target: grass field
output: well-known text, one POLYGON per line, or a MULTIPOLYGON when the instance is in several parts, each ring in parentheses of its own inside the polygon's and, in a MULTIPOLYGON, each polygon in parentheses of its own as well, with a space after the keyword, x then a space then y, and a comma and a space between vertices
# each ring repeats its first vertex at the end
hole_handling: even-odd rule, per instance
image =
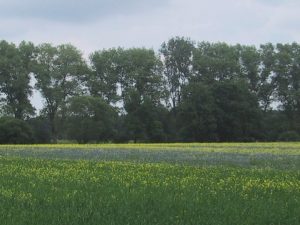
POLYGON ((232 225, 236 224, 271 225, 279 224, 296 225, 300 224, 300 143, 224 143, 220 144, 212 143, 194 144, 130 144, 118 145, 114 144, 100 145, 28 145, 24 146, 4 145, 0 146, 0 225, 28 225, 113 224, 154 224, 168 225, 225 224, 232 225))

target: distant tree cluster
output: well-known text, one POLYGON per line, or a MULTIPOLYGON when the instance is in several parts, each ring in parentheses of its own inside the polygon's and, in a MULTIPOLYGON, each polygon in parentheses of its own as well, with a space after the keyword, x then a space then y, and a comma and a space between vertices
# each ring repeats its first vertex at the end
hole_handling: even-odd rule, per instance
POLYGON ((4 41, 0 41, 0 143, 48 143, 60 140, 75 140, 80 143, 113 142, 179 142, 216 141, 285 141, 300 140, 300 45, 296 43, 288 44, 264 44, 259 47, 242 45, 229 45, 225 43, 194 42, 187 38, 175 37, 162 44, 159 52, 143 48, 116 48, 100 50, 91 54, 88 60, 84 59, 80 50, 69 44, 55 46, 46 43, 37 46, 29 42, 23 42, 18 45, 4 41), (43 109, 37 114, 30 101, 34 90, 39 91, 43 98, 43 109))

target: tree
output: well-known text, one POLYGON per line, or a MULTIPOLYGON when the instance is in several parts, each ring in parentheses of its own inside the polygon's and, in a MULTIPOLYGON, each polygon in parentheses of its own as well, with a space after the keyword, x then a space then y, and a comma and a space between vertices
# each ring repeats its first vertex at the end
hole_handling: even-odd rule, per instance
POLYGON ((289 123, 286 114, 279 110, 269 110, 263 112, 263 116, 261 119, 261 125, 262 123, 260 135, 262 136, 262 140, 265 141, 275 141, 279 140, 279 136, 284 132, 289 130, 289 123))
POLYGON ((30 120, 26 121, 30 127, 33 133, 33 142, 36 143, 50 143, 51 141, 51 129, 48 118, 44 116, 40 115, 29 119, 30 120))
POLYGON ((277 99, 280 101, 282 109, 283 109, 289 119, 290 126, 290 130, 296 130, 300 131, 300 68, 300 46, 296 43, 290 44, 277 44, 277 51, 274 68, 274 78, 276 85, 276 91, 277 99))
POLYGON ((122 54, 123 49, 119 48, 120 49, 111 49, 107 50, 97 51, 90 55, 90 59, 92 67, 92 73, 90 73, 86 79, 87 83, 87 87, 91 95, 103 98, 107 103, 115 103, 121 98, 118 94, 118 88, 120 81, 120 77, 122 68, 120 62, 120 54, 122 54))
POLYGON ((126 112, 126 116, 125 120, 132 139, 136 141, 138 140, 147 140, 152 138, 149 130, 149 121, 153 121, 158 127, 158 120, 154 119, 151 114, 151 110, 155 111, 156 107, 161 107, 161 102, 164 96, 164 84, 161 75, 161 63, 159 59, 155 54, 153 50, 143 49, 129 49, 124 51, 121 55, 122 74, 120 76, 120 85, 122 92, 122 97, 124 104, 124 108, 126 112))
POLYGON ((19 119, 14 118, 10 117, 2 117, 4 118, 0 118, 0 144, 26 144, 31 143, 34 141, 33 137, 33 133, 30 127, 26 122, 19 119))
POLYGON ((243 78, 247 81, 249 88, 250 91, 255 94, 258 95, 260 83, 260 66, 261 64, 260 55, 258 51, 255 46, 239 46, 240 50, 240 57, 241 73, 243 78))
POLYGON ((31 65, 32 59, 34 55, 34 47, 32 43, 21 42, 21 43, 17 48, 14 44, 10 44, 5 41, 0 41, 0 93, 4 93, 4 97, 2 100, 4 103, 4 111, 8 114, 13 116, 18 119, 24 119, 29 116, 34 114, 34 109, 31 104, 29 98, 32 94, 32 88, 30 85, 30 79, 31 65))
POLYGON ((239 49, 238 46, 231 46, 224 43, 216 43, 200 42, 194 52, 193 64, 194 74, 193 80, 206 82, 221 81, 230 80, 239 78, 241 74, 240 59, 239 49))
POLYGON ((217 140, 217 135, 216 130, 217 126, 216 113, 216 106, 211 87, 208 85, 201 83, 192 82, 183 89, 182 100, 179 106, 179 120, 180 140, 187 141, 210 141, 217 140))
POLYGON ((117 114, 116 110, 102 99, 98 97, 84 96, 78 96, 70 99, 70 103, 68 109, 68 135, 70 139, 74 139, 81 143, 85 143, 93 141, 97 142, 102 141, 108 141, 113 139, 115 135, 116 131, 114 130, 115 124, 117 118, 117 114))
POLYGON ((270 106, 273 100, 274 86, 274 81, 272 78, 272 74, 274 63, 274 49, 272 44, 267 44, 265 45, 261 45, 258 51, 255 46, 239 46, 240 50, 240 59, 242 78, 246 80, 250 91, 257 96, 260 105, 264 112, 270 110, 270 106))
POLYGON ((247 89, 247 85, 243 82, 239 81, 225 81, 223 82, 215 82, 213 86, 213 90, 215 102, 217 109, 216 117, 217 121, 217 129, 218 137, 220 141, 248 141, 255 140, 261 136, 259 136, 261 116, 260 110, 256 96, 247 89))
POLYGON ((162 100, 164 92, 164 88, 163 81, 161 75, 162 70, 161 63, 159 59, 155 54, 153 50, 135 48, 133 49, 124 50, 120 57, 121 57, 121 64, 122 70, 119 76, 120 81, 120 85, 123 99, 130 95, 134 92, 138 95, 139 100, 143 101, 144 98, 149 98, 154 103, 158 103, 162 100))
POLYGON ((192 72, 192 65, 194 46, 193 42, 189 39, 177 37, 171 39, 166 43, 164 42, 161 47, 160 51, 162 55, 164 66, 164 72, 167 82, 167 87, 170 95, 171 101, 171 106, 174 110, 181 101, 181 93, 183 86, 187 83, 191 76, 192 72))
POLYGON ((129 138, 130 138, 136 142, 139 140, 144 141, 148 141, 152 142, 159 141, 165 141, 167 137, 166 134, 167 110, 163 105, 159 104, 154 104, 149 97, 145 97, 141 102, 136 92, 134 92, 129 95, 130 99, 127 98, 125 101, 125 108, 127 113, 125 117, 125 125, 127 129, 129 134, 129 138))
POLYGON ((269 44, 261 45, 260 48, 260 55, 261 67, 260 80, 260 84, 258 96, 259 102, 264 112, 271 109, 271 104, 273 103, 275 99, 274 95, 275 89, 275 84, 273 74, 274 74, 275 52, 274 46, 270 43, 269 44))
POLYGON ((35 71, 35 75, 37 82, 36 87, 41 93, 45 100, 44 111, 48 117, 50 122, 52 135, 52 139, 56 141, 58 133, 56 122, 58 118, 58 112, 61 116, 60 123, 62 127, 64 125, 67 101, 70 97, 75 96, 81 93, 82 89, 80 81, 82 77, 87 71, 87 67, 85 61, 83 60, 81 52, 73 46, 69 44, 55 47, 49 44, 43 44, 38 47, 38 55, 36 59, 35 71))

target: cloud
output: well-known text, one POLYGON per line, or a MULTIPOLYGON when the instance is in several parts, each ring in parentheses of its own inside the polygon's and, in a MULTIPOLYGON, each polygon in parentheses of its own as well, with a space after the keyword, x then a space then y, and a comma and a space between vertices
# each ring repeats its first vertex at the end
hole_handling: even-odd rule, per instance
POLYGON ((84 51, 86 55, 95 50, 113 47, 138 47, 143 46, 158 49, 163 41, 167 41, 171 36, 185 36, 197 41, 224 41, 230 43, 253 44, 257 45, 268 42, 286 42, 299 41, 300 34, 298 27, 300 2, 295 0, 245 0, 241 1, 231 0, 184 0, 169 0, 161 1, 131 0, 127 1, 115 0, 67 0, 61 1, 55 0, 49 1, 31 0, 23 1, 15 0, 0 2, 0 37, 11 41, 18 42, 24 39, 35 43, 50 42, 55 44, 66 43, 72 43, 84 51), (24 14, 16 13, 20 10, 24 10, 24 14))
MULTIPOLYGON (((259 3, 265 4, 271 6, 276 6, 290 4, 296 3, 299 1, 297 0, 254 0, 255 1, 259 3)), ((253 2, 253 0, 252 0, 248 0, 249 2, 253 2)))
POLYGON ((22 1, 16 0, 12 0, 8 1, 0 1, 0 18, 9 18, 36 19, 75 23, 82 23, 110 16, 121 15, 126 15, 145 11, 153 8, 160 7, 168 3, 168 0, 153 0, 149 1, 145 0, 125 0, 127 1, 119 0, 26 0, 22 1))

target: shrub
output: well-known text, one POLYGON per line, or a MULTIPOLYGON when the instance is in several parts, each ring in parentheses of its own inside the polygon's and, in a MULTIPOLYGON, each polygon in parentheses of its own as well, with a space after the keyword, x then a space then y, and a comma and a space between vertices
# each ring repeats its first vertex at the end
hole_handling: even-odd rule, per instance
POLYGON ((9 117, 2 117, 4 118, 0 118, 0 144, 23 144, 32 143, 33 141, 33 133, 29 125, 24 121, 17 119, 9 117))
POLYGON ((278 139, 281 141, 300 141, 300 135, 295 131, 287 131, 282 133, 281 133, 278 139))

